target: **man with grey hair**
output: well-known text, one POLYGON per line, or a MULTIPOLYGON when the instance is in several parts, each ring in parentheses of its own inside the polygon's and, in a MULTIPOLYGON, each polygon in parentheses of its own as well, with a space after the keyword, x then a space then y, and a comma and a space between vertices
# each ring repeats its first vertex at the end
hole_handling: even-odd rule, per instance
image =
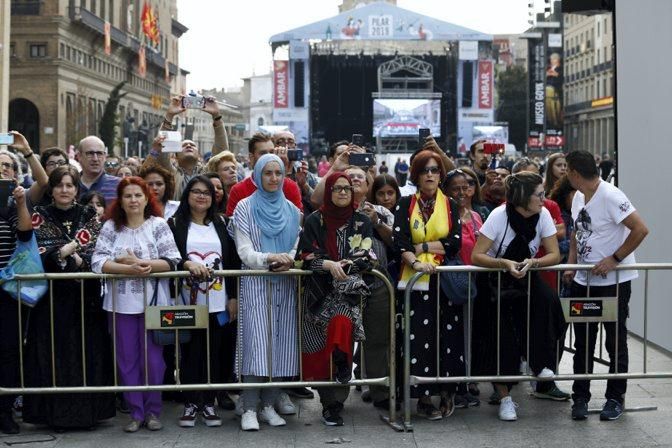
POLYGON ((89 191, 97 191, 101 193, 108 202, 117 198, 117 188, 120 178, 106 174, 104 168, 107 155, 107 149, 103 141, 96 136, 91 135, 82 139, 77 146, 77 158, 82 168, 79 189, 79 195, 80 197, 89 191))

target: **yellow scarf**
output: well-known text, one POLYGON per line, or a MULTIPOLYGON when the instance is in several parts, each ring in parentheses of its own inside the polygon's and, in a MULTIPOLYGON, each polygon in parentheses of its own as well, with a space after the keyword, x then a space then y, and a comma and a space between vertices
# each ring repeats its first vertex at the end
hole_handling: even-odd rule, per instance
MULTIPOLYGON (((434 241, 447 237, 452 226, 447 199, 440 190, 437 190, 434 210, 429 220, 425 224, 420 207, 420 192, 416 193, 415 197, 411 201, 411 210, 409 223, 411 234, 412 245, 434 241)), ((416 272, 411 266, 403 262, 403 268, 400 279, 397 287, 402 290, 406 288, 406 284, 416 272)), ((444 256, 430 253, 421 253, 416 259, 423 263, 431 263, 436 266, 441 265, 444 256)), ((413 290, 425 291, 429 291, 429 275, 424 275, 413 285, 413 290)))

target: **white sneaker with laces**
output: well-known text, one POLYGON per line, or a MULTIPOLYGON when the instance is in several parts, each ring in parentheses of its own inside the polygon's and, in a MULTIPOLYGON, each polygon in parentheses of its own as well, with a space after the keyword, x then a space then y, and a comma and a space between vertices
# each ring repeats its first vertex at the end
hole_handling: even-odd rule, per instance
POLYGON ((295 405, 292 402, 287 393, 281 392, 275 401, 275 409, 279 415, 293 415, 297 413, 295 405))
POLYGON ((222 425, 222 419, 217 414, 213 405, 205 405, 202 411, 202 415, 204 423, 209 427, 216 427, 222 425))
POLYGON ((286 425, 286 421, 281 417, 277 413, 273 407, 274 406, 266 406, 261 410, 259 417, 260 420, 267 423, 271 426, 282 426, 286 425))
POLYGON ((517 421, 517 415, 516 410, 517 404, 512 400, 510 396, 508 396, 501 399, 500 403, 499 412, 499 419, 505 421, 517 421))
POLYGON ((551 370, 545 367, 544 367, 541 372, 536 376, 539 378, 551 378, 555 376, 555 373, 551 370))
POLYGON ((241 429, 244 431, 259 431, 259 423, 257 419, 257 412, 250 410, 243 412, 241 420, 241 429))

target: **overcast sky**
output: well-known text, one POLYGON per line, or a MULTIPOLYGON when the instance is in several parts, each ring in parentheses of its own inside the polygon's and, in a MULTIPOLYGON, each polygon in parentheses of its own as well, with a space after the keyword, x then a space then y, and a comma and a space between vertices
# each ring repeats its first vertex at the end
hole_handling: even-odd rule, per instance
MULTIPOLYGON (((178 0, 178 20, 190 29, 180 39, 180 66, 191 72, 188 78, 188 89, 217 88, 242 85, 241 78, 254 74, 269 73, 271 57, 269 39, 272 35, 337 15, 341 0, 178 0)), ((397 6, 441 20, 490 34, 520 33, 527 28, 528 4, 531 0, 398 0, 397 6)), ((535 0, 535 7, 543 9, 543 0, 535 0)))

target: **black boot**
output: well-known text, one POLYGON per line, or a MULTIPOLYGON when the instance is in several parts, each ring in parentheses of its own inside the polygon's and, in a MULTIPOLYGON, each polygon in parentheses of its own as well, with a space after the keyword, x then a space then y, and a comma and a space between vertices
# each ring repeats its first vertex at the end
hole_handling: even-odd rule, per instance
POLYGON ((14 421, 11 412, 6 412, 0 414, 0 431, 5 434, 18 434, 20 431, 19 425, 14 421))

